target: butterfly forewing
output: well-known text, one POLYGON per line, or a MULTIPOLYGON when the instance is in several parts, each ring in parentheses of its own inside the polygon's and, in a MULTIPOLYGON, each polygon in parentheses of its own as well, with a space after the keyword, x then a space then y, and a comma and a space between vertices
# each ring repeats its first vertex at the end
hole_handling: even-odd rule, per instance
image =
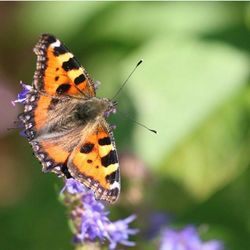
POLYGON ((74 56, 58 39, 51 35, 43 34, 33 50, 37 56, 37 66, 34 77, 34 84, 37 90, 43 90, 46 94, 55 95, 59 95, 63 94, 72 95, 78 95, 80 94, 79 90, 87 96, 89 97, 95 95, 95 90, 94 85, 87 73, 74 56))

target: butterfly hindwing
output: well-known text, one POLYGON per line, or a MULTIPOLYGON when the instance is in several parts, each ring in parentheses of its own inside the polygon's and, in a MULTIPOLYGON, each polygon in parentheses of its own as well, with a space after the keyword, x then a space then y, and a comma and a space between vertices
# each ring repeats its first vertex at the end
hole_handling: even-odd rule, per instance
POLYGON ((93 132, 87 135, 88 136, 82 135, 83 138, 71 154, 68 161, 68 169, 72 177, 84 183, 88 187, 92 189, 98 199, 106 200, 110 202, 114 202, 117 198, 119 194, 120 188, 120 180, 119 165, 118 160, 117 153, 112 135, 112 133, 108 131, 108 126, 104 120, 103 122, 97 125, 93 132))
POLYGON ((42 141, 32 141, 31 143, 34 153, 41 163, 43 167, 43 172, 53 172, 59 175, 59 176, 64 175, 69 178, 71 176, 65 172, 67 169, 66 165, 68 157, 69 157, 70 153, 55 142, 55 140, 44 140, 42 141))
POLYGON ((83 127, 78 127, 75 129, 67 130, 67 131, 48 134, 43 134, 39 136, 30 142, 32 146, 34 153, 39 160, 42 164, 43 168, 43 172, 53 172, 61 176, 65 175, 67 178, 71 177, 68 171, 67 165, 70 155, 74 149, 79 143, 81 139, 81 134, 84 129, 83 127))

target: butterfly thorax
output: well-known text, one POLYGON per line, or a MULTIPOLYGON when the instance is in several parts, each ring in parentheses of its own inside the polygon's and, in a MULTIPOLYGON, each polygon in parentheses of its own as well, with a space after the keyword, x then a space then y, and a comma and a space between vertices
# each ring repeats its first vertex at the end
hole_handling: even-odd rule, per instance
POLYGON ((91 98, 83 101, 79 101, 75 108, 74 118, 83 122, 83 123, 93 121, 91 122, 96 121, 104 116, 106 116, 114 110, 114 106, 115 104, 113 102, 106 98, 101 98, 93 97, 91 98))
POLYGON ((115 103, 106 98, 102 98, 92 97, 88 99, 76 98, 65 98, 59 99, 59 101, 50 106, 50 110, 48 112, 48 119, 50 122, 45 126, 41 132, 43 134, 48 134, 60 132, 64 132, 69 131, 77 127, 83 127, 89 124, 93 124, 99 122, 104 117, 113 112, 115 103))

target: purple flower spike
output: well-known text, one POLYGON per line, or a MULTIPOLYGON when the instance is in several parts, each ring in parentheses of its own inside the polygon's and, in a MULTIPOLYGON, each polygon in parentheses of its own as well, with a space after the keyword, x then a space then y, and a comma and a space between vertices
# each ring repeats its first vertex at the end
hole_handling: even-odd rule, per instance
POLYGON ((202 250, 222 250, 224 249, 222 243, 220 241, 214 240, 210 240, 212 241, 205 242, 202 247, 202 250))
POLYGON ((66 191, 65 190, 69 193, 73 194, 80 193, 86 191, 85 187, 80 183, 76 181, 72 178, 68 178, 70 179, 66 179, 65 184, 65 185, 61 191, 62 192, 66 191))
POLYGON ((96 211, 90 207, 89 207, 82 213, 81 220, 81 224, 80 233, 78 234, 78 238, 83 242, 86 240, 94 241, 97 238, 104 242, 105 238, 109 238, 106 231, 105 230, 105 223, 109 223, 109 221, 104 212, 96 211))
POLYGON ((114 249, 115 249, 118 243, 122 244, 126 246, 135 246, 135 243, 130 241, 128 241, 128 239, 130 235, 134 235, 138 233, 138 229, 129 229, 128 224, 135 220, 136 216, 134 215, 132 215, 123 220, 119 220, 113 223, 109 223, 107 226, 107 229, 111 238, 109 248, 113 250, 114 249))
POLYGON ((12 101, 12 105, 15 106, 16 103, 21 103, 23 104, 25 102, 27 95, 30 91, 32 88, 32 86, 24 84, 22 81, 20 83, 23 89, 22 90, 18 95, 16 100, 12 101))
POLYGON ((86 244, 89 242, 95 242, 98 240, 102 243, 107 240, 109 243, 109 249, 111 250, 115 249, 118 244, 129 246, 133 246, 136 244, 128 240, 129 236, 137 233, 139 231, 136 229, 130 229, 127 224, 131 223, 135 218, 134 214, 123 220, 119 220, 115 222, 111 222, 108 217, 109 212, 106 211, 104 204, 96 200, 92 191, 87 190, 82 184, 72 178, 65 181, 65 185, 61 192, 65 205, 69 207, 69 213, 72 226, 73 224, 74 240, 74 244, 86 244))
POLYGON ((159 250, 177 250, 175 249, 182 250, 222 250, 223 248, 221 242, 214 240, 206 242, 202 242, 195 227, 191 226, 187 226, 187 227, 179 231, 168 228, 164 229, 162 233, 162 237, 160 246, 159 250))

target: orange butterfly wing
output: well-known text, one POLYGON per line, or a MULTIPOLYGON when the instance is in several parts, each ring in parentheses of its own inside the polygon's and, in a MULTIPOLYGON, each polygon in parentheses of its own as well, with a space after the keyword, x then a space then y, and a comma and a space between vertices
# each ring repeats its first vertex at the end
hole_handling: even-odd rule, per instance
POLYGON ((43 34, 33 50, 37 56, 37 65, 34 77, 34 85, 37 90, 42 91, 49 95, 59 95, 63 94, 72 95, 80 95, 79 89, 86 97, 95 96, 95 89, 94 84, 88 75, 86 71, 80 64, 74 56, 66 47, 66 46, 53 36, 48 34, 43 34))
POLYGON ((69 178, 71 176, 68 171, 67 162, 70 155, 74 149, 79 143, 81 139, 81 131, 84 130, 83 127, 78 127, 69 131, 56 134, 42 134, 30 141, 32 147, 35 154, 42 164, 43 168, 43 172, 49 172, 51 171, 55 173, 60 176, 64 175, 69 178))
POLYGON ((110 202, 115 202, 119 195, 120 189, 120 176, 118 158, 112 134, 108 132, 108 126, 104 120, 101 124, 98 124, 96 128, 87 136, 83 135, 82 138, 83 138, 80 142, 75 148, 69 157, 67 166, 70 173, 73 177, 83 183, 94 191, 97 199, 101 199, 110 202))

